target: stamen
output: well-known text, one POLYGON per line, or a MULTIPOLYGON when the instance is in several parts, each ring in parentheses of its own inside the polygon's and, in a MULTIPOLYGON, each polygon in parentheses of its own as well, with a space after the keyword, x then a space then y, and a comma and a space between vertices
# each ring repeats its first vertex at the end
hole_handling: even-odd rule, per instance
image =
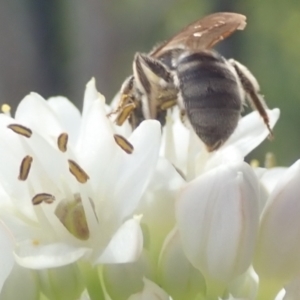
POLYGON ((114 134, 114 138, 116 142, 126 153, 131 154, 132 154, 134 149, 133 145, 122 136, 117 134, 114 134))
POLYGON ((25 181, 27 179, 31 166, 31 165, 33 158, 30 156, 28 155, 24 157, 21 163, 19 174, 18 180, 25 181))
POLYGON ((65 152, 67 151, 68 135, 67 133, 63 133, 59 135, 57 142, 58 147, 60 151, 64 153, 65 152))
POLYGON ((52 195, 47 193, 42 193, 35 195, 32 199, 32 204, 35 205, 42 204, 40 203, 44 202, 48 204, 50 204, 54 202, 55 198, 56 197, 52 195))
POLYGON ((132 112, 136 107, 137 106, 133 103, 130 103, 123 107, 120 113, 117 117, 115 123, 119 126, 123 125, 123 124, 129 117, 132 112))
POLYGON ((258 168, 260 165, 260 164, 259 160, 255 159, 252 159, 250 162, 250 166, 254 168, 258 168))
POLYGON ((82 183, 86 183, 89 178, 89 177, 85 171, 74 161, 70 159, 68 161, 69 165, 69 169, 72 175, 76 178, 78 182, 82 183))
POLYGON ((16 133, 25 137, 30 138, 32 134, 32 130, 22 125, 16 124, 11 124, 7 126, 7 127, 16 133))
POLYGON ((276 161, 276 157, 274 153, 268 152, 267 154, 266 152, 265 159, 265 163, 264 161, 265 168, 269 169, 272 168, 276 167, 277 163, 276 161))

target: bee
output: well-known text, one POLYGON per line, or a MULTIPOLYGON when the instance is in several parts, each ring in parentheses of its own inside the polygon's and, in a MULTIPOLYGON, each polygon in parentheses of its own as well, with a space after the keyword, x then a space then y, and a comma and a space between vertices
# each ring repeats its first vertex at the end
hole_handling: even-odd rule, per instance
POLYGON ((117 113, 116 124, 121 125, 128 119, 134 129, 145 119, 157 119, 163 126, 166 121, 167 110, 178 104, 181 116, 187 119, 198 136, 203 142, 209 152, 215 151, 221 147, 236 129, 246 99, 250 102, 251 106, 258 111, 272 136, 266 105, 263 98, 260 94, 259 84, 250 71, 244 66, 233 59, 228 60, 212 49, 216 44, 226 38, 237 30, 242 30, 246 25, 246 17, 240 14, 223 12, 209 15, 187 26, 173 37, 157 46, 148 54, 136 53, 133 62, 133 75, 126 79, 121 88, 121 98, 115 113, 117 113))

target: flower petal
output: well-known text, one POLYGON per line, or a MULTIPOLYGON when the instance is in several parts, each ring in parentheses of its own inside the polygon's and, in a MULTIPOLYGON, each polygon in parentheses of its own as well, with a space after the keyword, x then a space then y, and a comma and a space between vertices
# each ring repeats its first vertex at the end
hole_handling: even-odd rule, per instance
POLYGON ((155 171, 152 176, 151 180, 148 187, 145 192, 137 210, 137 213, 143 215, 142 221, 142 228, 146 230, 147 234, 145 238, 148 246, 147 249, 152 252, 157 253, 161 252, 161 247, 167 235, 174 227, 176 223, 175 216, 175 200, 179 190, 184 185, 185 181, 175 169, 170 162, 163 158, 159 158, 155 171), (146 237, 150 237, 151 241, 149 244, 146 237), (151 239, 152 236, 156 238, 151 239))
MULTIPOLYGON (((300 299, 300 278, 299 276, 294 279, 285 287, 286 293, 283 298, 283 300, 291 300, 300 299)), ((281 297, 280 299, 282 299, 281 297)))
POLYGON ((40 96, 36 93, 31 93, 23 99, 20 103, 16 111, 15 118, 18 121, 39 133, 49 140, 50 142, 55 141, 55 138, 59 136, 59 134, 63 132, 62 127, 56 115, 48 105, 47 101, 40 96))
MULTIPOLYGON (((256 110, 242 118, 239 122, 238 126, 235 131, 232 135, 220 150, 224 149, 228 146, 232 146, 237 148, 240 152, 243 157, 244 157, 260 144, 269 134, 269 132, 262 119, 258 112, 256 110)), ((280 114, 280 110, 276 108, 272 110, 267 110, 267 113, 270 119, 270 127, 273 128, 279 118, 280 114)))
POLYGON ((95 100, 100 100, 104 105, 105 101, 103 95, 102 95, 97 91, 96 87, 96 83, 95 78, 93 78, 87 83, 84 95, 84 100, 83 104, 82 117, 84 121, 87 117, 87 113, 91 108, 91 104, 92 106, 95 100))
POLYGON ((183 251, 182 246, 177 229, 174 229, 167 237, 163 246, 159 261, 159 282, 170 295, 175 299, 195 299, 197 294, 206 289, 204 276, 196 269, 192 265, 188 260, 183 251))
POLYGON ((127 299, 131 295, 143 289, 143 279, 145 276, 152 279, 155 278, 154 267, 150 256, 147 250, 144 249, 141 255, 137 261, 131 263, 119 264, 107 264, 103 266, 103 281, 107 292, 112 299, 116 300, 120 300, 127 299))
POLYGON ((24 268, 15 263, 11 273, 4 284, 3 288, 2 288, 0 296, 1 300, 21 299, 24 300, 40 300, 40 294, 38 278, 36 271, 30 269, 24 268))
POLYGON ((278 181, 277 185, 271 194, 262 216, 261 221, 257 246, 254 264, 255 269, 259 276, 279 282, 285 283, 291 279, 300 272, 300 258, 299 254, 300 250, 300 203, 299 199, 300 189, 300 160, 299 160, 287 170, 282 178, 278 181))
POLYGON ((95 263, 125 263, 132 262, 137 260, 142 250, 143 244, 143 238, 141 229, 139 224, 140 222, 137 217, 125 222, 119 229, 112 238, 108 245, 104 251, 98 259, 96 259, 95 263))
POLYGON ((113 189, 112 185, 114 181, 114 173, 110 170, 114 170, 114 160, 118 148, 113 137, 114 132, 112 126, 105 113, 104 105, 101 101, 97 100, 88 106, 91 108, 86 112, 86 118, 82 122, 79 139, 77 140, 76 150, 78 161, 82 168, 86 171, 90 178, 91 183, 96 189, 99 184, 108 191, 113 189), (104 182, 108 183, 103 187, 102 183, 104 182))
POLYGON ((13 249, 13 238, 11 234, 1 221, 0 224, 0 250, 1 248, 0 255, 0 292, 5 281, 11 272, 12 269, 14 264, 13 249))
POLYGON ((54 112, 63 128, 64 132, 68 133, 70 142, 74 147, 79 135, 79 131, 81 123, 81 116, 79 111, 73 103, 66 98, 61 96, 52 97, 47 100, 48 104, 54 112))
POLYGON ((41 244, 36 245, 32 240, 21 242, 16 248, 15 251, 15 258, 18 264, 24 267, 34 269, 40 269, 56 267, 63 266, 71 263, 76 261, 80 258, 87 254, 90 250, 86 248, 82 248, 62 243, 55 242, 47 245, 41 244))
POLYGON ((151 176, 155 168, 157 162, 161 137, 161 127, 159 122, 154 120, 148 120, 141 123, 139 127, 135 130, 129 139, 130 143, 134 146, 134 150, 131 155, 127 155, 124 151, 120 153, 119 162, 116 167, 118 172, 118 180, 115 184, 112 196, 114 200, 114 205, 113 209, 115 214, 120 214, 120 219, 122 220, 131 215, 136 208, 151 178, 151 176))
POLYGON ((236 164, 225 164, 208 172, 189 183, 181 193, 177 203, 176 212, 179 230, 186 255, 194 266, 200 270, 204 275, 222 282, 227 282, 246 270, 250 266, 258 225, 258 219, 259 215, 258 206, 258 182, 251 168, 245 163, 238 163, 236 164))
POLYGON ((39 281, 43 294, 49 299, 56 299, 71 300, 78 299, 84 288, 84 282, 81 276, 80 271, 76 264, 69 264, 71 265, 64 266, 57 268, 43 269, 38 271, 39 277, 39 281))
POLYGON ((132 295, 127 299, 130 300, 169 300, 171 299, 169 295, 161 288, 153 282, 145 278, 144 279, 144 288, 142 292, 132 295))
POLYGON ((269 169, 264 172, 260 179, 260 180, 270 194, 273 191, 276 186, 278 182, 284 175, 287 170, 287 168, 280 167, 276 167, 276 168, 269 169))

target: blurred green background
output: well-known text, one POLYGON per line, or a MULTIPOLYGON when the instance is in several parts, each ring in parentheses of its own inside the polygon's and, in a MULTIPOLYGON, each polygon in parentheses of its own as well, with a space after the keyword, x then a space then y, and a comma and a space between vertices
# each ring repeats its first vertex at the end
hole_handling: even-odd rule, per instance
POLYGON ((281 118, 275 129, 275 141, 266 141, 247 158, 255 157, 262 161, 266 152, 270 151, 276 154, 278 165, 289 165, 300 157, 300 135, 298 131, 300 126, 300 6, 299 0, 179 0, 53 0, 0 1, 0 103, 9 103, 13 108, 29 92, 36 91, 46 98, 53 95, 65 95, 81 108, 82 98, 85 85, 92 76, 96 77, 98 89, 109 99, 117 92, 124 78, 130 74, 133 56, 136 51, 148 52, 155 43, 170 37, 185 25, 209 13, 220 11, 231 11, 246 14, 248 24, 245 30, 237 33, 219 45, 218 50, 227 58, 233 57, 247 66, 254 73, 260 84, 269 108, 277 107, 281 108, 281 118))

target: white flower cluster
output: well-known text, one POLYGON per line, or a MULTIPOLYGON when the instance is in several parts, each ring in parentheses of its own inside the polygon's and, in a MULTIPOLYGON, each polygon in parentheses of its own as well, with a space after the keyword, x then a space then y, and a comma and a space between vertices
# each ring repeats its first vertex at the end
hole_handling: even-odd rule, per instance
MULTIPOLYGON (((275 168, 271 169, 253 168, 244 162, 244 157, 267 137, 268 132, 258 113, 254 112, 241 119, 236 131, 219 150, 211 154, 207 153, 199 139, 181 123, 176 110, 168 113, 166 126, 162 130, 158 121, 146 120, 132 134, 128 123, 118 128, 107 116, 109 109, 92 79, 86 87, 82 114, 64 97, 56 97, 46 100, 34 93, 25 97, 18 107, 14 119, 5 107, 0 115, 0 299, 49 300, 103 299, 108 300, 216 300, 221 299, 296 300, 300 298, 300 160, 289 168, 275 168)), ((279 109, 268 110, 272 128, 279 117, 279 109)))

